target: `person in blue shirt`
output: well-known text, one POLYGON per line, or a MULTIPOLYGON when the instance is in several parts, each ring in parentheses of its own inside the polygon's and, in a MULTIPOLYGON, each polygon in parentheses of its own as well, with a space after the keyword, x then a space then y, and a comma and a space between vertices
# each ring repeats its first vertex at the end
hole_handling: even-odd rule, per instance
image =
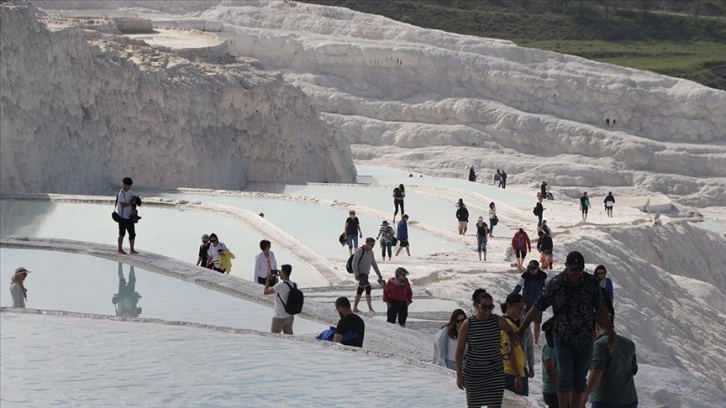
POLYGON ((405 248, 407 255, 410 256, 408 231, 407 222, 409 218, 408 214, 404 214, 399 222, 398 222, 396 235, 398 240, 399 246, 394 256, 398 256, 401 250, 405 248))

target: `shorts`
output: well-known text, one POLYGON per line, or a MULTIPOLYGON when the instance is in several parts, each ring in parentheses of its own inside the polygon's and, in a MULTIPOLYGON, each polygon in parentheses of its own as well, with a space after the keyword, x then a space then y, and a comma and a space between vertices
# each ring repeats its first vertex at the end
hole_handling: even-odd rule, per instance
POLYGON ((526 250, 517 250, 516 249, 515 254, 517 258, 522 258, 522 259, 526 258, 527 252, 526 250))
POLYGON ((589 207, 584 207, 583 209, 582 207, 582 212, 583 214, 587 214, 588 212, 589 207))
POLYGON ((408 240, 399 240, 398 242, 400 247, 404 247, 404 248, 409 246, 409 244, 408 240))
POLYGON ((271 324, 271 332, 277 334, 282 333, 284 334, 293 335, 293 328, 294 316, 290 316, 286 318, 281 318, 273 317, 271 324))
POLYGON ((466 221, 458 221, 458 225, 460 229, 466 229, 468 225, 468 222, 466 221))
POLYGON ((360 273, 359 276, 359 280, 358 278, 359 285, 357 285, 361 288, 365 288, 366 286, 370 286, 369 278, 368 274, 364 274, 360 273))
POLYGON ((135 229, 135 225, 133 221, 134 220, 122 218, 118 221, 119 237, 124 237, 127 230, 128 231, 130 240, 134 240, 136 236, 135 229))

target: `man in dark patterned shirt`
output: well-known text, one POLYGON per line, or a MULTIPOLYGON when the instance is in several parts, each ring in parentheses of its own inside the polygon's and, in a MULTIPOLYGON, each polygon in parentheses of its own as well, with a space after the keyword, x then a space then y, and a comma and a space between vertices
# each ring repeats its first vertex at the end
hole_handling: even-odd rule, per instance
POLYGON ((522 338, 527 327, 540 312, 552 305, 554 313, 554 347, 558 364, 557 368, 558 378, 556 386, 560 408, 573 408, 583 406, 586 395, 586 376, 591 363, 593 350, 593 339, 596 320, 605 328, 608 335, 608 347, 611 351, 615 348, 616 335, 611 324, 608 311, 603 300, 597 278, 584 271, 584 258, 580 252, 572 251, 566 258, 565 271, 552 278, 545 287, 543 292, 525 317, 518 331, 522 338))

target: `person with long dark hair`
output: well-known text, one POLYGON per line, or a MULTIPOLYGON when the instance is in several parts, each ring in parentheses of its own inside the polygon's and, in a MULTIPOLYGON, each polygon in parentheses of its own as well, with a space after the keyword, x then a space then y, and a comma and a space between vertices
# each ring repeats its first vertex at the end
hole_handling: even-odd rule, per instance
POLYGON ((433 364, 455 370, 456 349, 458 340, 459 330, 464 321, 467 319, 466 313, 461 309, 457 309, 452 312, 449 322, 446 325, 442 326, 441 330, 436 334, 434 344, 433 364))

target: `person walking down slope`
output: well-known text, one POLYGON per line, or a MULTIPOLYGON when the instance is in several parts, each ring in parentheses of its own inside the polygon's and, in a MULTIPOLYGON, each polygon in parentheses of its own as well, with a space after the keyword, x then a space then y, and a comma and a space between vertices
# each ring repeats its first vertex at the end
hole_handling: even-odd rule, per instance
POLYGON ((498 406, 502 404, 505 383, 503 361, 500 348, 502 330, 512 337, 518 338, 514 331, 504 318, 493 313, 494 305, 492 296, 483 289, 476 289, 472 296, 475 314, 463 322, 459 332, 456 354, 456 384, 459 389, 466 389, 467 407, 498 406))
POLYGON ((408 272, 405 268, 400 267, 395 270, 395 277, 390 278, 383 290, 383 300, 387 305, 387 322, 395 324, 397 319, 400 327, 405 327, 408 314, 408 307, 412 302, 412 290, 409 282, 407 278, 408 272))
MULTIPOLYGON (((534 350, 531 331, 528 329, 525 333, 524 341, 520 344, 515 344, 512 340, 506 333, 502 332, 501 347, 502 354, 504 358, 505 388, 519 395, 528 396, 529 391, 528 378, 534 374, 534 350)), ((508 294, 506 302, 501 305, 502 312, 507 322, 513 331, 517 329, 521 320, 525 306, 524 301, 522 296, 518 294, 508 294)))
POLYGON ((582 197, 580 197, 580 209, 582 213, 582 221, 586 221, 590 204, 590 202, 586 192, 584 192, 582 197))
POLYGON ((594 276, 598 279, 602 292, 603 292, 605 304, 610 314, 611 319, 611 323, 614 324, 614 305, 613 307, 614 293, 613 284, 611 279, 606 277, 607 271, 604 265, 598 265, 594 271, 594 276))
MULTIPOLYGON (((540 269, 539 261, 531 260, 528 265, 527 270, 522 274, 520 279, 512 291, 513 294, 517 294, 522 293, 525 304, 525 312, 529 311, 543 292, 547 279, 547 274, 540 269)), ((540 327, 542 320, 542 313, 535 314, 534 323, 534 343, 539 345, 540 327)))
POLYGON ((584 272, 585 262, 581 253, 575 251, 568 253, 565 264, 565 271, 553 277, 547 284, 542 294, 527 314, 518 331, 521 336, 538 312, 544 311, 551 305, 554 309, 554 346, 558 364, 558 379, 556 384, 560 408, 579 408, 585 403, 586 376, 593 353, 593 330, 596 320, 609 334, 608 347, 611 352, 615 350, 616 342, 616 334, 612 327, 607 308, 605 307, 598 281, 594 276, 584 272))
POLYGON ((547 181, 543 181, 540 186, 540 197, 543 199, 545 199, 547 195, 547 187, 548 183, 545 182, 547 181))
POLYGON ((433 364, 453 370, 457 370, 455 364, 457 343, 458 341, 459 329, 463 323, 467 318, 466 313, 461 309, 457 309, 452 312, 449 322, 441 328, 441 329, 436 335, 434 341, 434 347, 433 364))
POLYGON ((608 349, 608 340, 605 336, 608 328, 598 324, 596 332, 597 338, 593 345, 591 368, 587 383, 586 393, 591 403, 591 408, 634 408, 638 406, 638 397, 633 377, 637 374, 638 369, 635 345, 632 340, 620 335, 616 335, 616 344, 614 349, 608 349))
POLYGON ((553 242, 551 237, 542 230, 538 231, 538 237, 537 248, 540 253, 540 258, 541 268, 546 269, 552 269, 553 265, 553 242))
POLYGON ((545 209, 543 206, 542 202, 542 198, 540 197, 537 202, 535 206, 533 211, 534 215, 538 217, 538 221, 537 225, 539 228, 542 224, 543 218, 543 212, 545 209))
POLYGON ((489 220, 489 237, 494 239, 493 235, 493 231, 494 227, 498 224, 498 219, 496 211, 496 207, 494 201, 489 204, 488 216, 489 220))
POLYGON ((508 175, 507 174, 505 171, 502 171, 501 177, 501 181, 500 186, 504 189, 506 189, 506 184, 508 175))
POLYGON ((407 214, 404 214, 399 222, 397 226, 397 234, 399 247, 396 251, 395 255, 398 256, 401 250, 405 248, 407 255, 410 256, 410 252, 409 247, 410 247, 407 224, 409 217, 407 214))
POLYGON ((612 213, 615 201, 614 197, 612 193, 613 192, 609 192, 607 196, 605 197, 604 202, 605 209, 608 217, 612 219, 612 213))
POLYGON ((27 301, 27 289, 24 285, 24 282, 28 275, 31 271, 28 270, 24 267, 18 267, 15 271, 11 279, 11 283, 9 288, 12 298, 12 308, 26 308, 25 302, 27 301))
POLYGON ((465 235, 467 231, 469 213, 462 199, 459 199, 456 205, 457 209, 456 213, 456 217, 458 221, 458 231, 459 235, 465 235))
POLYGON ((385 260, 386 258, 386 251, 388 254, 389 261, 391 260, 392 248, 393 241, 395 238, 395 234, 393 228, 389 226, 388 222, 385 220, 383 220, 378 234, 376 240, 380 238, 380 242, 382 250, 382 259, 385 260))
POLYGON ((555 386, 557 382, 557 364, 556 355, 554 349, 554 333, 553 335, 551 324, 547 324, 542 327, 545 334, 546 340, 542 347, 542 387, 543 399, 547 408, 559 408, 557 393, 555 386))
POLYGON ((494 175, 494 183, 492 184, 497 185, 501 180, 501 174, 499 169, 497 169, 495 174, 494 175))
POLYGON ((523 270, 523 262, 528 252, 531 252, 531 243, 529 238, 527 234, 523 228, 519 228, 519 229, 514 235, 511 242, 512 248, 515 255, 517 259, 517 266, 519 270, 523 270))
POLYGON ((404 214, 404 207, 405 189, 403 184, 398 185, 400 186, 394 188, 393 192, 394 206, 394 214, 393 221, 395 224, 397 214, 399 213, 399 206, 401 214, 404 214))
POLYGON ((211 233, 209 238, 210 240, 210 246, 208 250, 208 263, 210 268, 221 273, 226 273, 228 268, 231 264, 227 266, 226 259, 232 256, 228 248, 223 242, 219 241, 218 237, 215 233, 211 233))
POLYGON ((469 170, 469 173, 468 180, 472 182, 476 182, 477 177, 476 175, 474 166, 471 166, 469 170))
POLYGON ((362 231, 360 227, 360 222, 356 215, 355 210, 349 211, 349 216, 346 220, 344 228, 345 237, 349 250, 349 255, 353 255, 353 251, 358 249, 358 237, 363 238, 362 231))
POLYGON ((486 255, 487 249, 486 247, 489 233, 489 229, 486 223, 484 222, 483 217, 480 216, 476 224, 477 232, 477 250, 479 257, 479 261, 482 261, 482 253, 483 255, 483 261, 486 261, 486 255))
POLYGON ((368 237, 365 244, 355 252, 352 262, 352 266, 355 279, 359 281, 354 303, 353 312, 360 313, 358 306, 362 295, 365 290, 366 301, 368 306, 369 312, 373 312, 371 297, 371 286, 369 280, 370 269, 373 268, 378 276, 378 282, 383 286, 384 282, 380 271, 375 260, 373 250, 376 241, 373 237, 368 237))

